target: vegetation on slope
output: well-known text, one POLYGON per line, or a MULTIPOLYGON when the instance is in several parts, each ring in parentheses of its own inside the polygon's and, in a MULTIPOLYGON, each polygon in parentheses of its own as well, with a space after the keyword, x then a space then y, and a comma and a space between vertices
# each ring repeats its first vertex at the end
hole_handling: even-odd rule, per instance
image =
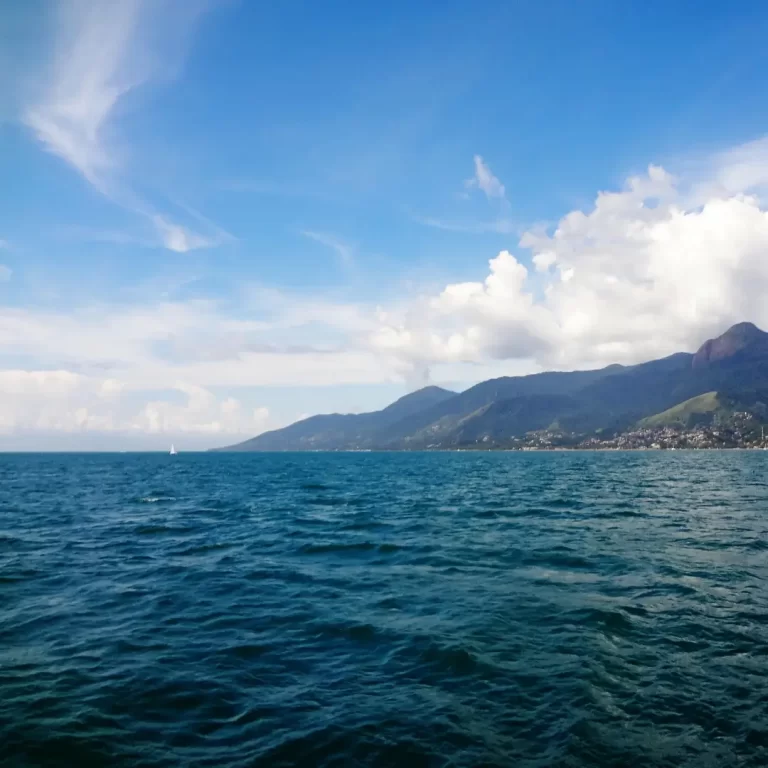
POLYGON ((637 427, 646 428, 655 428, 667 426, 671 427, 676 426, 688 427, 693 423, 701 423, 711 419, 713 415, 724 407, 719 398, 717 392, 708 392, 684 401, 662 412, 640 420, 637 427))

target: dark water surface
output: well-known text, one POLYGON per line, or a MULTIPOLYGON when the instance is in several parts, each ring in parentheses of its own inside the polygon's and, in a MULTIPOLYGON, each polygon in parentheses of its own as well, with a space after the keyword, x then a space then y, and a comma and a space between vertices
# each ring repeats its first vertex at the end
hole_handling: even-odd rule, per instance
POLYGON ((0 455, 0 761, 3 765, 388 766, 767 766, 768 757, 768 452, 675 453, 191 455, 0 455))

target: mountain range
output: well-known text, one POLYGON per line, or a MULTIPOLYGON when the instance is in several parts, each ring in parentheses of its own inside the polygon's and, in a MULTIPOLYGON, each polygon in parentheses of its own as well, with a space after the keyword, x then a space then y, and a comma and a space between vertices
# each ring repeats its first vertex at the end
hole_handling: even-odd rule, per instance
POLYGON ((459 394, 433 385, 404 396, 380 411, 370 413, 317 415, 218 451, 277 451, 456 448, 475 445, 502 446, 515 438, 537 430, 556 430, 574 435, 615 434, 640 426, 698 423, 724 411, 748 411, 765 421, 768 414, 768 334, 750 323, 738 323, 718 337, 705 342, 695 354, 681 353, 633 366, 612 365, 598 370, 542 373, 484 381, 459 394))

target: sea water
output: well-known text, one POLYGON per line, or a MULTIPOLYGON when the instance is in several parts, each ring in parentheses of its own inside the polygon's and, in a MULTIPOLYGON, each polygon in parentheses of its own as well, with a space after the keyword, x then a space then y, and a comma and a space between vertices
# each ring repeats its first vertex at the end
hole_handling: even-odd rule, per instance
POLYGON ((766 452, 476 453, 0 455, 0 760, 4 765, 267 766, 768 766, 768 453, 766 452))

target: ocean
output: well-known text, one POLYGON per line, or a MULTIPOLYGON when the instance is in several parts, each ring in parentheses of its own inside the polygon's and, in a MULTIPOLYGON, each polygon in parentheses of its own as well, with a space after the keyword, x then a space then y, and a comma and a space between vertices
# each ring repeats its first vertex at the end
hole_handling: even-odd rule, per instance
POLYGON ((672 766, 768 766, 768 452, 470 453, 0 455, 0 763, 5 766, 541 766, 672 766))

